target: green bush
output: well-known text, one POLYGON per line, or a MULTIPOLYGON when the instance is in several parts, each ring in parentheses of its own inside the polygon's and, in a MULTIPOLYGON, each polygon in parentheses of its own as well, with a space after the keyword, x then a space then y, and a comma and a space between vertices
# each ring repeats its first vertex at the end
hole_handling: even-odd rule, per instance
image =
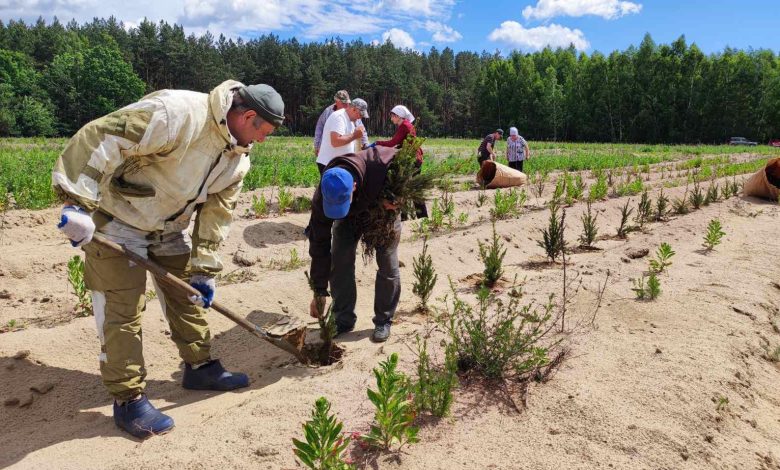
POLYGON ((415 443, 419 441, 417 436, 419 429, 413 425, 415 415, 413 402, 411 399, 413 391, 409 378, 401 372, 397 371, 398 355, 394 352, 387 360, 380 363, 378 368, 373 369, 377 390, 368 389, 367 394, 369 399, 375 407, 375 417, 368 433, 362 439, 371 446, 385 450, 389 450, 393 445, 398 444, 400 450, 403 445, 415 443))
POLYGON ((518 378, 527 377, 540 367, 548 363, 548 347, 543 341, 553 328, 551 312, 553 308, 552 296, 544 307, 538 308, 532 304, 521 306, 520 301, 521 296, 511 297, 508 304, 492 295, 488 289, 480 289, 477 298, 478 302, 476 306, 471 306, 459 298, 454 286, 451 281, 451 288, 453 299, 452 308, 448 307, 444 322, 457 356, 459 370, 476 372, 489 379, 518 378))
POLYGON ((430 412, 433 416, 442 417, 448 415, 453 401, 453 388, 458 384, 457 371, 457 354, 453 345, 448 343, 445 349, 444 364, 440 367, 433 366, 427 350, 427 340, 421 340, 417 336, 418 355, 417 380, 414 385, 414 403, 417 410, 430 412))
POLYGON ((292 439, 294 447, 293 453, 307 467, 314 470, 346 470, 353 469, 353 466, 345 462, 344 454, 350 443, 350 438, 342 433, 343 425, 335 416, 329 413, 331 405, 325 397, 320 397, 315 403, 315 407, 311 415, 311 419, 303 424, 304 440, 292 439))

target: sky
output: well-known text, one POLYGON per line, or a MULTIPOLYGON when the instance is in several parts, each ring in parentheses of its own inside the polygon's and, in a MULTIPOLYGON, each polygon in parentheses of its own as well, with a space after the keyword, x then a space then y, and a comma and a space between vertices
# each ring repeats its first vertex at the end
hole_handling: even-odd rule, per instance
POLYGON ((548 46, 563 47, 573 44, 579 51, 607 53, 639 44, 646 33, 650 33, 656 43, 670 43, 684 34, 689 44, 695 43, 706 53, 720 52, 726 47, 780 50, 780 0, 494 0, 131 0, 0 0, 0 19, 34 21, 41 15, 48 23, 56 16, 64 23, 74 19, 81 23, 93 18, 115 16, 129 28, 145 19, 182 24, 187 33, 201 34, 207 30, 233 38, 242 37, 246 40, 269 32, 284 38, 296 37, 301 41, 321 41, 336 37, 346 40, 360 39, 366 42, 381 43, 390 40, 396 46, 425 52, 431 48, 509 53, 514 50, 532 52, 548 46))

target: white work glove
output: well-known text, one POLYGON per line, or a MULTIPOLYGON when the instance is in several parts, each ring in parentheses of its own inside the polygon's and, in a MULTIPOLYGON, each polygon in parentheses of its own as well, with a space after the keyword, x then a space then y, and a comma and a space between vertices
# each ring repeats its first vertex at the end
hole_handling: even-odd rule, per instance
POLYGON ((71 205, 67 205, 62 208, 60 222, 57 226, 70 240, 73 247, 79 247, 90 242, 92 240, 95 230, 95 225, 90 214, 79 206, 71 205))
POLYGON ((189 300, 196 305, 205 308, 209 308, 213 301, 216 288, 216 284, 214 278, 203 275, 193 275, 190 281, 190 285, 201 293, 201 295, 190 295, 189 300))

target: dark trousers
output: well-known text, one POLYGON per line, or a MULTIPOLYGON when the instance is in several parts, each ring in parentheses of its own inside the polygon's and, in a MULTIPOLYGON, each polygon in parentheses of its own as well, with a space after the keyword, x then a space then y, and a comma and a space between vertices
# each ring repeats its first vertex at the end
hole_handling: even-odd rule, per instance
MULTIPOLYGON (((334 221, 332 232, 331 255, 332 262, 330 283, 335 321, 339 329, 347 329, 355 324, 357 317, 355 310, 357 295, 355 275, 355 262, 359 239, 355 235, 353 227, 347 219, 334 221)), ((401 287, 398 252, 401 230, 400 218, 395 221, 396 238, 389 246, 377 249, 375 257, 378 268, 375 283, 374 314, 373 321, 376 326, 391 323, 400 298, 401 287)))
POLYGON ((523 166, 524 160, 519 161, 509 162, 509 167, 510 167, 517 170, 522 172, 523 170, 523 166))

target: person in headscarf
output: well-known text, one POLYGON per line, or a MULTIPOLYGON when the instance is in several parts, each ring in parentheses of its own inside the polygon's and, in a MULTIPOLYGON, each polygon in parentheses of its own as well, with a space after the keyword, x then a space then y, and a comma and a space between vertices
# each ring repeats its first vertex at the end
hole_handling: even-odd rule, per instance
POLYGON ((507 146, 506 153, 508 162, 510 167, 519 171, 523 172, 523 164, 526 159, 530 159, 530 149, 525 139, 519 135, 517 127, 510 127, 510 136, 507 140, 507 146))
MULTIPOLYGON (((416 136, 416 131, 413 124, 415 117, 406 106, 401 105, 397 105, 390 111, 390 119, 397 127, 395 134, 390 140, 382 141, 378 141, 370 146, 376 146, 400 148, 408 135, 416 136)), ((428 217, 427 209, 424 203, 415 203, 416 218, 423 218, 428 217)), ((419 172, 423 162, 423 152, 420 148, 417 153, 417 157, 416 166, 419 172)))

